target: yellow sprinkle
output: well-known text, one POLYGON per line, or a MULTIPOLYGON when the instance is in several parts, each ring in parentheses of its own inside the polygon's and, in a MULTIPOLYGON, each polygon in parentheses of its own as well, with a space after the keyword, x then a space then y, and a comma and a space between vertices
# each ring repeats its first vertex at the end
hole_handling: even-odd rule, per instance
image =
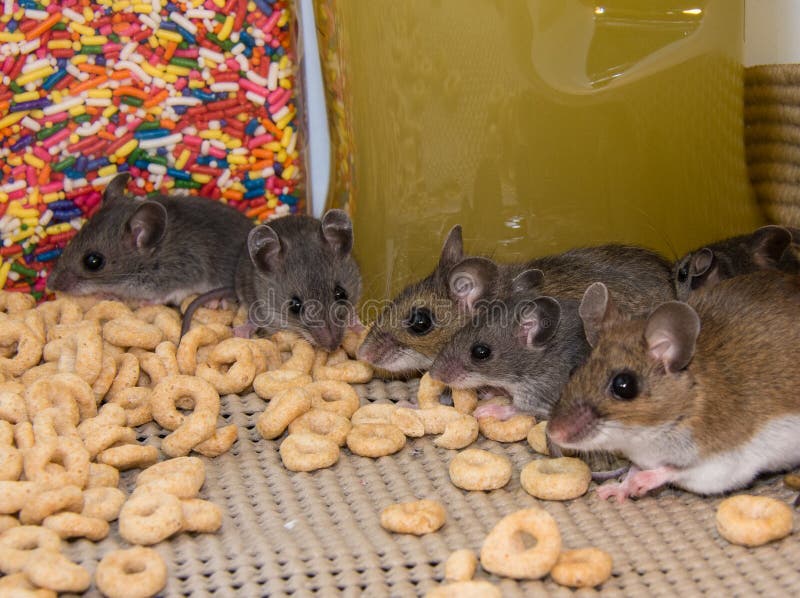
POLYGON ((133 12, 144 14, 149 14, 153 10, 151 4, 145 4, 139 3, 133 5, 133 12))
POLYGON ((217 63, 214 61, 206 57, 203 57, 204 63, 207 68, 211 70, 213 70, 217 68, 217 63))
POLYGON ((92 89, 88 91, 88 97, 95 99, 103 99, 112 98, 113 94, 111 89, 92 89))
POLYGON ((138 140, 134 139, 131 139, 116 151, 117 158, 124 158, 134 151, 138 145, 138 140))
POLYGON ((7 203, 8 201, 8 194, 4 192, 0 192, 0 203, 7 203))
POLYGON ((238 165, 246 165, 248 162, 247 157, 243 155, 233 154, 227 155, 227 160, 229 164, 238 165))
POLYGON ((39 169, 43 169, 46 163, 40 158, 31 153, 25 153, 23 157, 23 161, 27 164, 35 168, 39 169))
POLYGON ((46 235, 53 235, 57 234, 71 230, 71 225, 67 222, 57 224, 48 226, 45 230, 46 235))
POLYGON ((222 136, 222 131, 218 129, 214 130, 209 129, 205 130, 199 132, 198 136, 203 139, 220 139, 222 136))
POLYGON ((191 69, 184 67, 178 65, 168 64, 165 69, 167 73, 170 73, 181 76, 189 76, 191 69))
POLYGON ((285 162, 285 161, 287 157, 286 151, 282 149, 275 156, 275 160, 279 162, 285 162))
POLYGON ((92 35, 95 33, 90 29, 90 34, 85 34, 81 36, 81 43, 85 45, 102 45, 108 42, 108 37, 101 35, 92 35))
POLYGON ((160 116, 163 112, 164 111, 164 107, 160 105, 157 105, 150 108, 149 109, 149 113, 150 113, 156 116, 160 116))
POLYGON ((69 28, 83 36, 92 36, 96 34, 95 30, 83 24, 73 21, 69 23, 69 28))
MULTIPOLYGON (((22 164, 22 160, 21 156, 17 155, 15 155, 7 158, 7 162, 10 166, 14 167, 21 166, 22 164)), ((0 121, 0 124, 2 124, 2 121, 0 121)))
POLYGON ((49 49, 73 49, 73 45, 71 40, 65 39, 59 40, 52 40, 48 42, 47 47, 49 49))
POLYGON ((288 114, 274 124, 281 130, 285 129, 288 125, 293 119, 295 115, 293 111, 290 111, 288 114))
POLYGON ((211 181, 212 177, 209 175, 198 173, 192 173, 192 179, 197 182, 201 184, 206 184, 211 181))
MULTIPOLYGON (((234 19, 232 15, 228 15, 221 28, 217 35, 219 39, 223 41, 227 39, 230 35, 232 31, 234 23, 234 19)), ((224 5, 220 8, 224 7, 224 5)))
POLYGON ((150 36, 147 40, 148 45, 154 50, 158 48, 159 46, 159 39, 153 36, 150 36))
POLYGON ((0 288, 4 287, 7 280, 7 277, 10 270, 12 264, 12 260, 8 260, 3 262, 2 266, 0 266, 0 288))
POLYGON ((42 110, 32 110, 30 114, 31 117, 36 120, 40 120, 44 118, 44 114, 42 110))
POLYGON ((16 79, 16 82, 20 87, 39 79, 43 79, 53 73, 54 69, 49 65, 42 68, 23 74, 16 79))
POLYGON ((121 12, 128 8, 131 4, 129 0, 120 0, 122 1, 115 2, 111 4, 112 10, 116 12, 121 12))
MULTIPOLYGON (((38 225, 39 218, 38 217, 38 213, 37 211, 37 216, 35 217, 26 218, 22 219, 22 223, 28 226, 29 227, 38 225)), ((38 193, 35 194, 38 196, 38 193)))
POLYGON ((289 59, 287 55, 285 55, 281 57, 281 58, 278 66, 279 70, 285 70, 289 65, 289 59))
POLYGON ((205 81, 196 80, 192 78, 189 82, 189 87, 192 89, 196 89, 205 87, 206 85, 205 81))
POLYGON ((287 127, 284 132, 284 134, 281 140, 281 144, 284 148, 288 147, 291 140, 293 134, 293 130, 291 127, 287 127))
POLYGON ((83 11, 83 15, 85 19, 87 22, 91 22, 94 20, 95 16, 93 10, 88 5, 84 7, 83 11))
POLYGON ((112 104, 104 109, 102 113, 102 117, 109 118, 115 114, 118 110, 118 108, 112 104))
POLYGON ((70 62, 75 65, 77 66, 81 64, 87 63, 89 59, 89 56, 84 54, 79 54, 81 55, 76 55, 71 58, 70 62))
POLYGON ((282 174, 282 178, 287 181, 292 179, 296 171, 296 168, 294 164, 293 164, 284 169, 284 170, 282 174))
POLYGON ((23 208, 19 201, 14 201, 9 204, 7 212, 12 215, 22 219, 23 218, 38 217, 39 212, 35 209, 29 208, 23 208))
POLYGON ((175 168, 179 170, 183 169, 187 162, 190 157, 191 153, 188 149, 184 149, 177 159, 175 163, 175 168))
POLYGON ((168 41, 172 41, 178 43, 182 42, 183 38, 180 34, 176 32, 163 29, 159 29, 155 31, 155 35, 160 39, 168 41))
POLYGON ((269 200, 268 198, 267 204, 269 208, 275 208, 277 205, 277 198, 276 198, 270 193, 268 193, 269 200))
POLYGON ((117 170, 117 164, 110 164, 106 166, 98 169, 98 176, 103 177, 112 175, 116 174, 117 170))
MULTIPOLYGON (((11 113, 6 116, 0 120, 0 129, 10 126, 16 123, 22 119, 28 113, 24 111, 20 112, 11 113)), ((10 158, 9 161, 10 164, 10 158)))
POLYGON ((292 85, 291 81, 287 78, 284 78, 279 80, 279 86, 285 89, 292 89, 292 85))
POLYGON ((225 0, 213 0, 213 3, 219 8, 224 8, 225 6, 225 0))
POLYGON ((242 142, 240 139, 234 138, 230 138, 225 141, 226 148, 231 149, 236 149, 242 146, 242 142))
POLYGON ((28 238, 34 235, 36 231, 33 227, 28 229, 20 232, 16 234, 9 237, 12 244, 16 243, 20 241, 28 238))
POLYGON ((86 113, 86 107, 83 105, 78 105, 69 109, 68 112, 72 117, 76 117, 82 115, 86 113))
POLYGON ((4 31, 0 33, 0 42, 8 43, 21 42, 25 42, 25 34, 16 32, 11 33, 4 31))
POLYGON ((280 28, 284 27, 287 23, 289 18, 289 13, 288 11, 284 11, 280 18, 279 18, 277 23, 277 27, 280 28))
POLYGON ((148 74, 155 77, 163 78, 164 73, 159 69, 158 69, 145 60, 140 65, 143 70, 148 74))
POLYGON ((58 201, 64 198, 64 194, 61 192, 54 192, 52 193, 44 194, 42 197, 43 202, 47 204, 51 203, 55 201, 58 201))

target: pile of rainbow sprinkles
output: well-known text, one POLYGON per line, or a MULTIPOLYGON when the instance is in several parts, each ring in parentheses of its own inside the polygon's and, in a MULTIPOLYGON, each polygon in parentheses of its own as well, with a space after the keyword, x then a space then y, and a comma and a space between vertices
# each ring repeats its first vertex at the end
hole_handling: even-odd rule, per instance
POLYGON ((119 172, 131 173, 130 190, 137 194, 160 192, 196 194, 226 202, 258 221, 304 209, 301 186, 292 30, 294 22, 287 0, 2 0, 0 24, 0 231, 2 235, 0 288, 43 295, 50 265, 88 217, 98 208, 104 186, 119 172))

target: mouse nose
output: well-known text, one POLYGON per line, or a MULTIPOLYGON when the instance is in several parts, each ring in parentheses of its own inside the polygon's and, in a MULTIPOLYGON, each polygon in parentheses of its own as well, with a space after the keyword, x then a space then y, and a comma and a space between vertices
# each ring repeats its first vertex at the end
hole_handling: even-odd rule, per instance
POLYGON ((71 271, 64 269, 56 269, 50 275, 47 282, 47 289, 54 291, 61 291, 68 292, 77 282, 77 278, 71 271))
POLYGON ((338 327, 327 325, 322 325, 311 330, 312 336, 318 345, 325 350, 332 351, 336 350, 341 344, 343 336, 343 330, 338 327))
POLYGON ((557 404, 545 430, 550 439, 557 444, 568 444, 577 442, 589 435, 598 417, 596 410, 585 402, 579 402, 567 408, 561 403, 557 404))

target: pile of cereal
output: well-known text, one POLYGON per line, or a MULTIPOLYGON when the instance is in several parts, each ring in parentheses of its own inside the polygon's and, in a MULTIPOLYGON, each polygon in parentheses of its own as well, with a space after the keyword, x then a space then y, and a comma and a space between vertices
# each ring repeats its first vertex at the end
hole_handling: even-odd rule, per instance
POLYGON ((0 288, 33 293, 38 300, 44 292, 49 265, 99 203, 102 189, 118 171, 132 173, 131 192, 189 192, 227 202, 256 220, 303 210, 294 84, 295 70, 291 52, 293 19, 284 0, 64 0, 3 0, 0 26, 0 230, 2 234, 0 288))

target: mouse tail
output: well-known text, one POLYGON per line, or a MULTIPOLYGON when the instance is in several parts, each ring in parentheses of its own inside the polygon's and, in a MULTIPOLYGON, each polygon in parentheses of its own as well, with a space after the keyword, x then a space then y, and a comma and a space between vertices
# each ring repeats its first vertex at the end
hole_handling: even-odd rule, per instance
POLYGON ((188 306, 183 315, 181 331, 181 339, 190 328, 192 317, 197 309, 212 301, 225 299, 236 300, 237 296, 234 287, 221 287, 202 294, 195 298, 188 306))

